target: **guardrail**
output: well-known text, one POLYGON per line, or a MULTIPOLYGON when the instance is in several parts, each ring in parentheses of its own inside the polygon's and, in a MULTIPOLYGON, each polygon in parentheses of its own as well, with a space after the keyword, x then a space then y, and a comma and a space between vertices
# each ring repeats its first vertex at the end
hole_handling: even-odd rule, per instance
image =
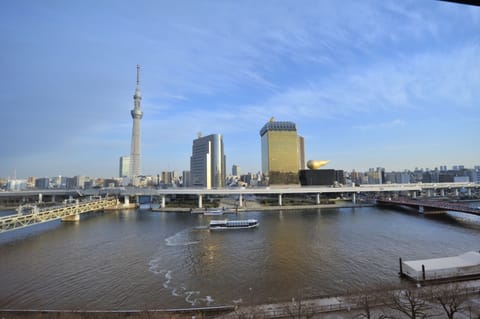
POLYGON ((0 233, 30 226, 51 221, 65 217, 84 213, 94 211, 102 210, 106 208, 116 206, 117 202, 117 198, 105 198, 103 199, 82 201, 84 202, 67 203, 48 208, 40 209, 34 206, 29 206, 33 211, 29 214, 22 214, 21 210, 15 215, 0 217, 0 233))

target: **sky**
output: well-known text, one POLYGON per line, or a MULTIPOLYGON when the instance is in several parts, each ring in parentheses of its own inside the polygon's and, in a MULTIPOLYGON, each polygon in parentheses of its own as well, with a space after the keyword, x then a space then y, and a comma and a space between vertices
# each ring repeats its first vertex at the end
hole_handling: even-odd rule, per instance
POLYGON ((242 173, 259 171, 261 167, 261 144, 259 130, 270 119, 295 122, 299 134, 305 138, 306 159, 331 160, 325 168, 361 171, 382 166, 388 171, 458 165, 469 167, 480 164, 480 7, 430 0, 344 0, 206 1, 48 0, 2 0, 0 4, 0 104, 1 116, 0 177, 57 176, 79 175, 113 177, 118 175, 119 157, 130 153, 133 102, 136 80, 136 65, 140 63, 143 118, 141 122, 142 174, 188 170, 193 141, 198 135, 222 134, 229 173, 233 164, 240 165, 242 173))

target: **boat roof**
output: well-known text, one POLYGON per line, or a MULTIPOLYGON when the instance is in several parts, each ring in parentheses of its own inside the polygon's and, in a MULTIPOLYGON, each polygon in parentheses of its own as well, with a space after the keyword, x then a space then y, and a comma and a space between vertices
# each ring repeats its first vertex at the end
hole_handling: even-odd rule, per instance
POLYGON ((440 258, 418 260, 404 261, 403 263, 408 266, 417 271, 421 271, 424 264, 426 270, 434 270, 454 268, 459 268, 472 266, 476 266, 480 265, 480 253, 475 251, 471 251, 457 256, 440 258))
POLYGON ((230 220, 224 219, 226 220, 212 220, 211 219, 210 224, 214 223, 213 224, 221 223, 234 222, 240 223, 240 222, 244 223, 248 222, 249 223, 254 223, 258 221, 256 219, 238 220, 230 220))

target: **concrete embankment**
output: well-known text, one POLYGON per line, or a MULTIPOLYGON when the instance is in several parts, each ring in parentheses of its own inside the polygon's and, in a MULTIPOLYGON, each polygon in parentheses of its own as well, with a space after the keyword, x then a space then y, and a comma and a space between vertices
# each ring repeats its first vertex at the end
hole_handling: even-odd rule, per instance
POLYGON ((232 313, 236 308, 233 306, 219 306, 215 307, 194 308, 176 309, 144 310, 54 310, 0 310, 0 319, 48 319, 52 318, 61 319, 120 319, 126 318, 131 319, 160 319, 209 318, 216 318, 228 313, 232 313))
MULTIPOLYGON (((310 209, 349 208, 371 207, 376 204, 361 204, 341 203, 338 204, 331 204, 309 205, 299 205, 277 206, 273 206, 257 205, 250 207, 239 208, 225 207, 225 212, 228 213, 242 212, 253 211, 260 211, 283 210, 299 210, 310 209)), ((166 207, 164 208, 152 208, 151 211, 166 212, 187 212, 202 213, 205 209, 198 208, 172 207, 166 207)))

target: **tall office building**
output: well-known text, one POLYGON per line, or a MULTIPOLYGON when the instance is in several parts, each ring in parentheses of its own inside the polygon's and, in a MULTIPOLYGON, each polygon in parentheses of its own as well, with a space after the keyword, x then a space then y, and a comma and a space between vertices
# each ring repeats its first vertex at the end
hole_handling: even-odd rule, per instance
POLYGON ((192 154, 190 161, 190 186, 197 187, 206 187, 207 189, 221 187, 225 187, 226 169, 226 158, 224 154, 224 148, 222 134, 214 134, 203 137, 199 134, 198 138, 193 141, 192 154))
POLYGON ((238 165, 234 165, 236 164, 232 165, 232 175, 235 176, 240 177, 240 166, 238 165))
POLYGON ((299 163, 299 169, 301 170, 306 168, 305 152, 304 141, 304 137, 300 136, 298 136, 298 145, 299 163))
POLYGON ((120 156, 119 167, 119 177, 129 177, 130 175, 130 157, 128 156, 122 156, 121 158, 120 156))
POLYGON ((275 121, 272 119, 266 123, 260 131, 261 140, 262 162, 262 173, 268 177, 269 184, 299 184, 298 174, 300 166, 300 162, 305 159, 304 151, 303 138, 298 136, 295 123, 291 122, 275 121))
POLYGON ((131 144, 130 165, 130 169, 129 173, 132 178, 141 175, 141 146, 140 139, 141 135, 140 126, 140 121, 143 117, 143 113, 141 110, 141 96, 139 84, 140 76, 140 65, 137 65, 137 75, 136 88, 134 96, 134 108, 131 112, 133 123, 131 144))

